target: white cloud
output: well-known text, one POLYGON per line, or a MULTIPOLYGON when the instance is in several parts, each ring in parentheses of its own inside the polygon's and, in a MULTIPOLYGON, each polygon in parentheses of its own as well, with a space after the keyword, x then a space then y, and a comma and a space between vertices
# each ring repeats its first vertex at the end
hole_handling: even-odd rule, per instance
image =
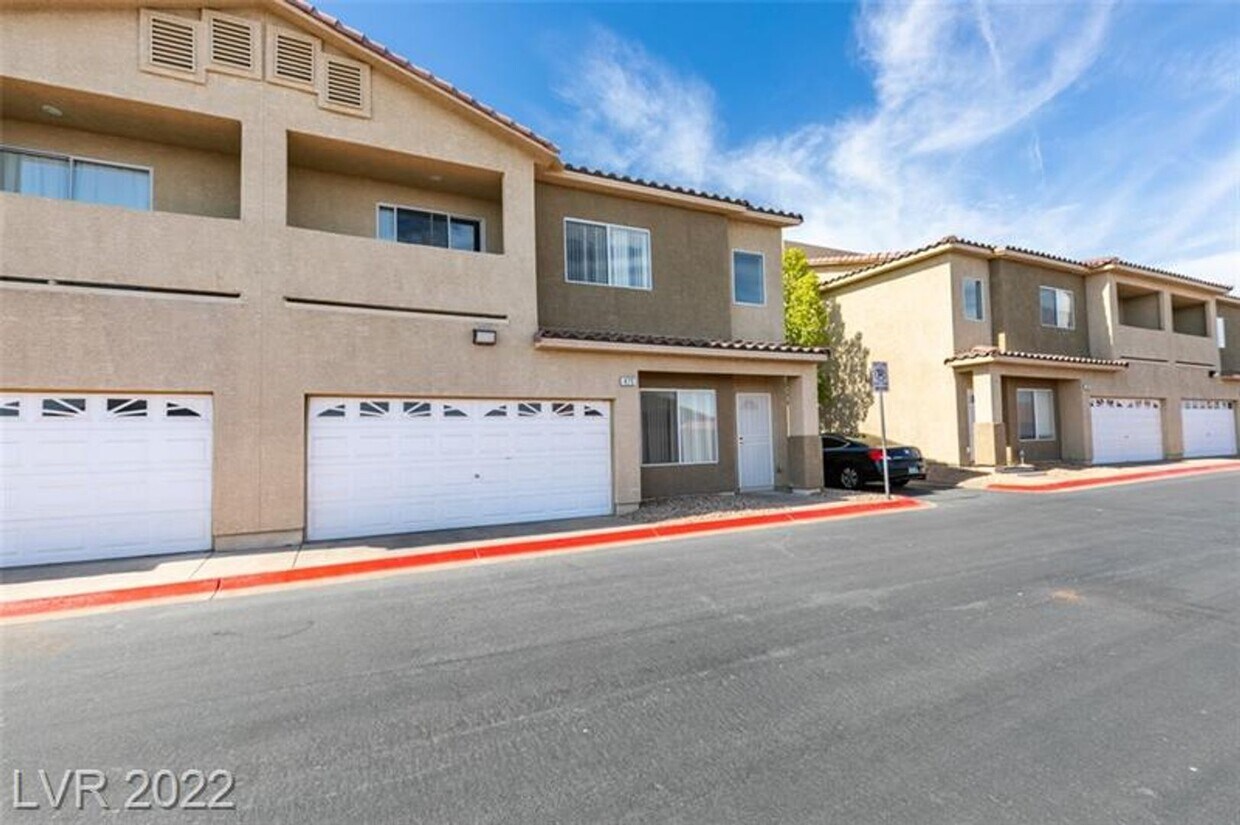
POLYGON ((715 188, 804 213, 806 221, 790 235, 848 249, 905 248, 951 233, 1085 257, 1114 254, 1160 266, 1193 264, 1189 272, 1234 283, 1237 271, 1237 202, 1240 197, 1240 153, 1232 150, 1215 157, 1167 150, 1219 127, 1234 129, 1234 57, 1223 51, 1167 56, 1152 71, 1181 92, 1195 85, 1208 87, 1216 104, 1166 118, 1131 104, 1120 119, 1101 120, 1072 97, 1087 94, 1099 73, 1123 71, 1106 58, 1116 39, 1116 14, 1110 3, 1030 4, 943 3, 920 0, 900 5, 863 4, 855 25, 860 53, 872 77, 873 105, 865 111, 736 144, 727 142, 711 86, 607 31, 597 31, 561 91, 574 110, 569 157, 613 169, 698 187, 715 188))

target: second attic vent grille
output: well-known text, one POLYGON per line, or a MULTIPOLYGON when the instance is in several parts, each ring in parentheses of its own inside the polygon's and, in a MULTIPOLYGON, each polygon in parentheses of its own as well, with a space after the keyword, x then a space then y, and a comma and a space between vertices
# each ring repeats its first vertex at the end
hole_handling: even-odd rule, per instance
POLYGON ((256 70, 256 47, 253 27, 247 22, 220 16, 211 16, 210 21, 210 58, 213 63, 251 73, 256 70))
POLYGON ((329 59, 326 64, 326 72, 324 92, 325 102, 339 106, 360 109, 364 106, 365 100, 363 72, 364 66, 333 59, 329 59))
POLYGON ((190 73, 197 72, 197 57, 196 28, 193 22, 189 21, 182 23, 167 17, 150 17, 149 24, 149 61, 153 66, 190 73))
POLYGON ((315 47, 313 42, 294 37, 278 31, 274 37, 273 74, 277 77, 295 83, 313 86, 315 78, 315 47))

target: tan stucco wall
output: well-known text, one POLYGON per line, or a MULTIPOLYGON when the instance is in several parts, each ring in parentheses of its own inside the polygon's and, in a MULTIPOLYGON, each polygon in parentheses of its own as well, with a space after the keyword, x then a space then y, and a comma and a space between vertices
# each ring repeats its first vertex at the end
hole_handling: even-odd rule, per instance
POLYGON ((628 200, 611 195, 540 183, 536 184, 538 297, 540 318, 545 326, 566 328, 581 327, 597 331, 687 335, 696 337, 731 338, 730 256, 727 218, 662 204, 628 200), (652 289, 646 290, 567 282, 565 276, 564 218, 568 217, 650 230, 652 289))
POLYGON ((1007 350, 1082 356, 1089 356, 1089 308, 1083 276, 1006 260, 992 260, 990 264, 990 282, 993 299, 995 343, 1007 350), (1075 325, 1073 329, 1063 329, 1042 325, 1040 313, 1040 290, 1042 286, 1072 291, 1074 298, 1075 325))
MULTIPOLYGON (((788 377, 799 385, 798 410, 811 403, 813 364, 709 357, 544 351, 533 348, 537 313, 534 157, 510 137, 398 80, 377 62, 373 77, 373 118, 359 118, 322 111, 312 95, 259 81, 210 73, 204 85, 139 72, 137 8, 98 10, 0 11, 0 74, 240 121, 240 221, 128 210, 4 194, 0 198, 0 275, 238 293, 236 300, 55 287, 5 285, 0 300, 0 340, 12 342, 0 364, 0 386, 9 389, 210 393, 215 406, 213 528, 220 548, 262 542, 264 536, 298 536, 305 521, 305 399, 321 394, 600 399, 613 402, 613 492, 618 508, 635 504, 642 496, 637 388, 620 387, 620 378, 647 371, 788 377), (480 255, 373 240, 288 225, 288 132, 316 135, 477 167, 502 177, 503 253, 480 255), (285 297, 498 315, 499 345, 485 349, 470 344, 470 330, 481 321, 294 306, 285 297)), ((684 308, 709 305, 712 329, 729 327, 726 219, 680 217, 699 277, 709 258, 718 283, 692 279, 694 302, 677 304, 670 333, 696 334, 703 316, 684 308)), ((656 257, 655 282, 676 280, 675 268, 661 270, 656 257)), ((584 325, 577 316, 565 316, 569 326, 584 325)), ((812 434, 803 421, 795 436, 812 434)))
POLYGON ((236 155, 96 133, 19 120, 0 120, 0 145, 17 148, 34 149, 110 162, 146 167, 152 170, 153 205, 155 210, 213 217, 238 218, 240 210, 240 158, 236 155))
POLYGON ((1220 349, 1220 368, 1225 373, 1240 373, 1240 306, 1220 302, 1217 306, 1218 314, 1224 321, 1226 346, 1220 349))
POLYGON ((787 412, 781 379, 658 373, 641 373, 640 380, 642 389, 711 389, 715 391, 718 422, 718 461, 714 463, 682 466, 643 466, 641 470, 643 498, 655 498, 701 492, 729 492, 739 487, 736 393, 755 392, 768 393, 771 397, 773 457, 776 489, 789 486, 787 412))
MULTIPOLYGON (((944 255, 911 266, 897 275, 881 275, 854 286, 830 291, 829 296, 836 300, 849 334, 861 333, 863 345, 869 348, 871 361, 888 361, 891 387, 885 401, 888 436, 893 440, 918 446, 929 459, 953 463, 961 462, 962 446, 953 425, 961 408, 957 390, 943 361, 954 353, 952 317, 959 287, 955 287, 951 265, 962 256, 944 255), (944 319, 934 323, 927 319, 944 319)), ((870 434, 879 432, 879 407, 875 402, 861 428, 870 434)))
POLYGON ((1009 448, 1014 459, 1019 461, 1022 450, 1027 461, 1039 461, 1056 460, 1061 458, 1061 444, 1062 418, 1058 411, 1060 398, 1059 381, 1044 379, 1011 377, 1004 379, 1004 419, 1007 424, 1006 430, 1009 448), (1017 403, 1017 393, 1018 389, 1048 389, 1052 391, 1055 412, 1054 439, 1038 439, 1022 440, 1019 436, 1019 423, 1017 403))
POLYGON ((728 263, 729 291, 731 296, 731 250, 740 250, 762 253, 764 260, 765 306, 740 305, 733 301, 731 308, 731 338, 765 341, 783 341, 782 248, 781 233, 778 228, 730 219, 727 228, 730 251, 728 263))
POLYGON ((994 343, 992 301, 992 292, 990 284, 990 271, 986 261, 978 258, 959 256, 953 260, 951 273, 953 345, 955 352, 964 351, 976 346, 988 346, 994 343), (965 314, 964 289, 965 281, 981 280, 983 297, 983 314, 981 321, 968 319, 965 314))
POLYGON ((483 219, 485 228, 485 252, 496 253, 503 251, 502 205, 493 201, 456 194, 412 187, 399 184, 291 165, 288 175, 288 223, 293 226, 370 238, 376 237, 377 208, 380 203, 440 211, 462 216, 483 219))

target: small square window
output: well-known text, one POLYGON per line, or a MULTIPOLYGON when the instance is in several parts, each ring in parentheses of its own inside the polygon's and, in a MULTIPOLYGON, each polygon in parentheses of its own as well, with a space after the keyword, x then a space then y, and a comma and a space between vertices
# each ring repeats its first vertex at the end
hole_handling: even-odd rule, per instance
POLYGON ((1068 290, 1050 287, 1042 286, 1039 293, 1040 303, 1040 317, 1042 326, 1064 329, 1073 329, 1075 325, 1073 293, 1068 290))
POLYGON ((980 279, 966 278, 963 282, 963 301, 965 318, 972 321, 984 321, 983 284, 980 279))
POLYGON ((733 272, 733 298, 736 304, 765 305, 765 289, 764 256, 760 253, 749 252, 741 250, 734 250, 732 258, 733 272))

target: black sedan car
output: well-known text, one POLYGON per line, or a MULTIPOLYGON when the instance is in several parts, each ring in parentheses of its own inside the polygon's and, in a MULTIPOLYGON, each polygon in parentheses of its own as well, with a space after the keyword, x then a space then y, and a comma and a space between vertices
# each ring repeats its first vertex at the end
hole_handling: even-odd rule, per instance
MULTIPOLYGON (((824 472, 824 480, 827 485, 851 489, 858 489, 868 483, 883 483, 883 459, 881 443, 877 437, 865 436, 848 436, 829 433, 821 435, 824 472)), ((919 450, 913 447, 894 444, 889 442, 887 446, 888 468, 890 483, 893 488, 903 487, 912 479, 924 479, 926 475, 925 463, 919 450)))

